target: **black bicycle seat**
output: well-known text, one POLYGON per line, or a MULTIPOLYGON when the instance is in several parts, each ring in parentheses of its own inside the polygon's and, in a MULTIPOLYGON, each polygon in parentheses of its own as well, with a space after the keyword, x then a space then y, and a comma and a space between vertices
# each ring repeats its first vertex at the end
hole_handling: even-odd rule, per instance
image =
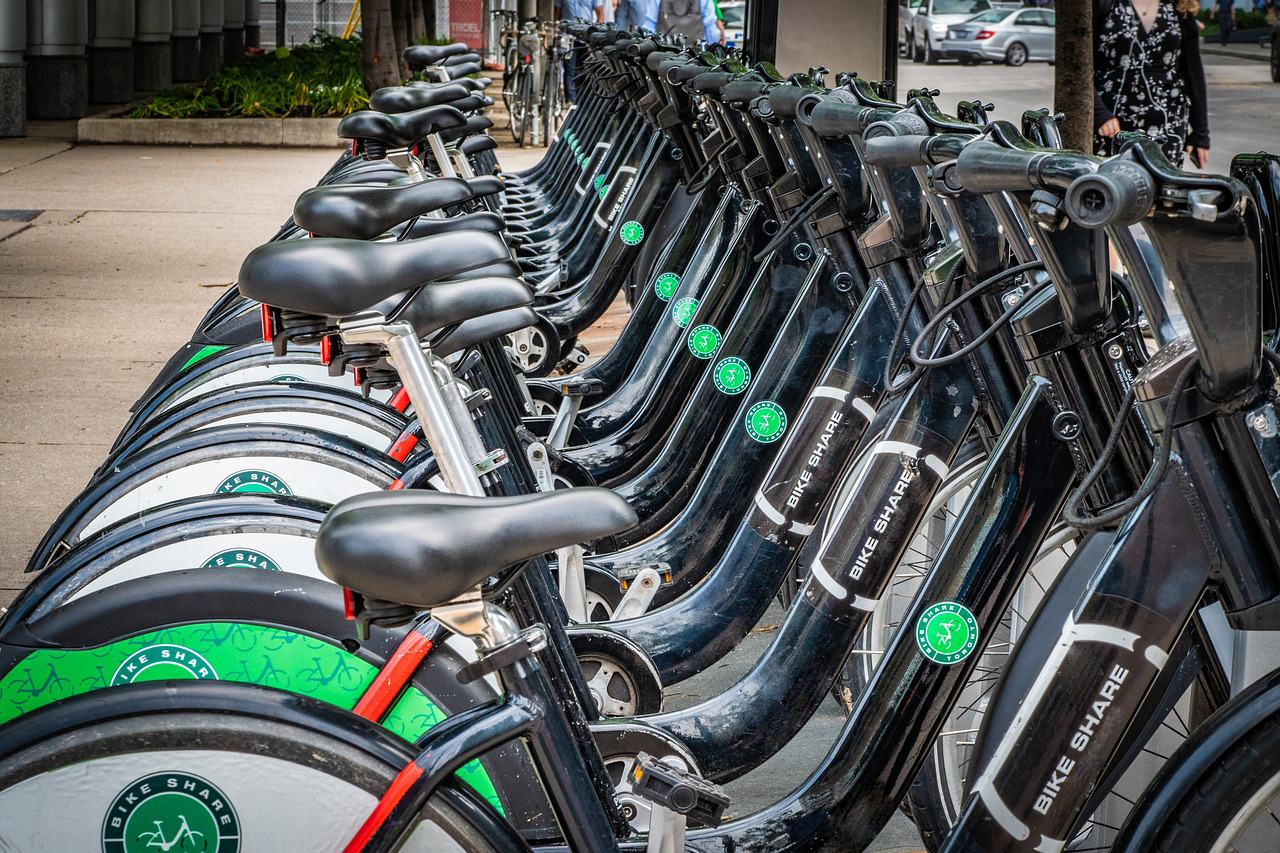
POLYGON ((371 110, 360 111, 344 117, 339 123, 338 136, 342 138, 375 140, 392 147, 410 147, 428 135, 465 126, 468 121, 462 112, 448 105, 440 105, 398 114, 388 114, 371 110))
POLYGON ((413 239, 458 231, 486 231, 494 233, 501 233, 506 224, 502 215, 494 212, 485 211, 442 219, 420 218, 413 223, 405 237, 409 239, 413 239))
POLYGON ((485 116, 478 115, 468 118, 463 126, 453 128, 440 132, 441 139, 446 142, 453 142, 482 132, 494 126, 493 121, 485 116))
POLYGON ((318 236, 368 240, 386 233, 389 229, 414 217, 466 201, 474 197, 474 190, 465 180, 454 178, 440 178, 428 181, 386 186, 360 185, 332 185, 313 187, 303 192, 295 203, 293 214, 296 225, 318 236))
POLYGON ((241 294, 274 307, 315 315, 334 317, 350 316, 398 294, 509 259, 508 247, 493 233, 471 231, 446 234, 409 241, 379 242, 333 238, 278 241, 255 248, 243 262, 238 280, 241 294))
POLYGON ((459 42, 447 45, 415 45, 405 48, 402 52, 402 58, 412 70, 417 70, 423 67, 438 65, 450 57, 471 53, 470 47, 464 43, 459 42))
POLYGON ((446 604, 502 570, 559 548, 620 532, 638 523, 635 513, 621 496, 602 488, 584 487, 531 495, 504 497, 474 497, 424 491, 380 492, 342 500, 327 514, 316 539, 316 557, 322 572, 334 582, 367 596, 426 609, 446 604))
POLYGON ((478 135, 464 140, 461 145, 461 149, 465 155, 471 156, 484 151, 494 150, 497 146, 497 141, 491 137, 486 135, 478 135))
POLYGON ((437 355, 443 357, 483 342, 535 325, 539 315, 530 307, 524 306, 491 313, 465 321, 432 342, 432 351, 437 355))
POLYGON ((370 95, 369 106, 373 110, 385 113, 403 113, 434 106, 453 103, 472 96, 471 87, 453 83, 447 83, 426 87, 396 86, 377 89, 370 95))
POLYGON ((484 90, 492 81, 488 77, 472 78, 463 77, 445 82, 411 81, 405 85, 410 88, 431 88, 443 86, 465 86, 474 92, 484 90))
MULTIPOLYGON (((465 327, 469 322, 478 321, 516 309, 525 309, 533 303, 533 296, 529 288, 517 276, 496 274, 480 276, 468 274, 459 279, 434 283, 406 294, 399 294, 373 307, 385 316, 410 323, 419 339, 451 326, 465 327)), ((496 321, 476 328, 481 329, 493 328, 496 321)), ((474 336, 480 332, 474 330, 468 334, 474 336)))

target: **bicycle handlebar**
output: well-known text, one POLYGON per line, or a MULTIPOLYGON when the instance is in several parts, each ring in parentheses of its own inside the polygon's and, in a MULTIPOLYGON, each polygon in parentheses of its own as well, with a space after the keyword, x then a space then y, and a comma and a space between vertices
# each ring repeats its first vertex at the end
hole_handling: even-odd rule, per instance
POLYGON ((960 151, 957 161, 957 178, 966 190, 983 194, 1007 191, 1030 191, 1040 189, 1059 191, 1066 189, 1073 180, 1096 169, 1097 158, 1077 152, 1051 150, 1036 148, 1012 149, 984 140, 976 140, 960 151))

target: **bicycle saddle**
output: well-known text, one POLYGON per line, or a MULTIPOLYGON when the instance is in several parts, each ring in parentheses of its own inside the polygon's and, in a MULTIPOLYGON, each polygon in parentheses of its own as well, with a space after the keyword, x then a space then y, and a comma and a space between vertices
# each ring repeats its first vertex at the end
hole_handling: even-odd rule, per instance
POLYGON ((440 178, 428 181, 389 186, 355 185, 330 185, 313 187, 303 192, 295 203, 293 214, 296 225, 316 235, 367 240, 385 233, 394 226, 420 215, 469 200, 476 194, 465 180, 454 178, 440 178))
MULTIPOLYGON (((386 317, 409 323, 418 337, 422 338, 452 326, 458 326, 454 333, 460 333, 471 322, 487 321, 464 333, 462 340, 474 342, 511 331, 487 333, 492 329, 509 324, 513 318, 495 319, 500 315, 513 310, 527 310, 533 301, 531 290, 519 279, 508 275, 467 276, 460 279, 435 283, 405 294, 399 294, 372 307, 386 317)), ((456 349, 471 343, 455 344, 456 349)), ((523 328, 530 323, 525 323, 515 328, 523 328)))
POLYGON ((370 597, 426 609, 448 603, 503 569, 556 549, 627 530, 637 522, 637 516, 623 498, 604 488, 584 487, 530 495, 503 497, 474 497, 423 491, 378 492, 341 500, 323 520, 316 542, 316 558, 322 572, 336 583, 370 597))
POLYGON ((398 114, 389 114, 368 110, 353 113, 340 120, 338 134, 340 138, 377 140, 391 147, 408 148, 427 136, 441 131, 465 126, 467 119, 459 110, 447 105, 440 105, 398 114))
POLYGON ((442 219, 419 218, 409 228, 405 239, 414 239, 459 231, 487 231, 500 234, 506 224, 501 214, 485 211, 442 219))
POLYGON ((464 43, 459 42, 447 45, 415 45, 407 47, 402 51, 402 57, 412 71, 423 67, 438 65, 450 57, 470 53, 471 49, 464 43))
POLYGON ((457 232, 410 241, 376 242, 335 238, 278 241, 260 246, 248 255, 240 270, 239 283, 241 294, 274 307, 320 316, 343 317, 357 313, 396 295, 501 261, 510 262, 507 247, 497 235, 484 232, 457 232))
POLYGON ((441 139, 447 143, 456 141, 484 131, 494 126, 493 121, 485 116, 477 115, 467 119, 464 125, 440 132, 441 139))
POLYGON ((529 306, 523 306, 490 313, 464 321, 431 343, 432 351, 437 355, 443 357, 483 342, 497 338, 531 326, 537 322, 538 314, 529 306))
POLYGON ((497 148, 497 141, 491 137, 486 135, 478 135, 464 140, 461 145, 461 149, 465 155, 471 156, 484 151, 493 150, 497 148))
POLYGON ((473 78, 462 77, 444 83, 424 81, 411 81, 405 85, 409 88, 424 88, 429 89, 442 86, 465 86, 474 92, 486 89, 492 81, 489 77, 473 78))
POLYGON ((447 83, 428 87, 413 87, 401 86, 381 88, 372 93, 369 99, 370 109, 386 113, 404 113, 428 107, 449 104, 472 96, 472 91, 470 87, 452 83, 447 83))

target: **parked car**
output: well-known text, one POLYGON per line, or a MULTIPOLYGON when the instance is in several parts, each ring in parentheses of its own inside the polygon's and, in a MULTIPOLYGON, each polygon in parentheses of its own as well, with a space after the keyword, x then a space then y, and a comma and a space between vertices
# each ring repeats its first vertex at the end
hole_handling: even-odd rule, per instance
POLYGON ((989 0, 923 0, 912 22, 913 39, 911 57, 914 61, 934 64, 945 55, 944 43, 948 25, 966 20, 993 7, 989 0))
POLYGON ((996 8, 981 13, 962 23, 947 26, 942 54, 955 57, 964 62, 987 60, 1019 67, 1028 61, 1042 61, 1053 62, 1055 57, 1055 12, 1049 9, 1029 8, 1014 10, 996 8))
POLYGON ((746 2, 726 2, 719 5, 725 27, 726 47, 741 47, 744 39, 746 2))
POLYGON ((913 22, 917 12, 922 4, 923 0, 899 0, 899 9, 897 30, 898 36, 899 53, 910 59, 915 59, 915 43, 913 35, 913 22))

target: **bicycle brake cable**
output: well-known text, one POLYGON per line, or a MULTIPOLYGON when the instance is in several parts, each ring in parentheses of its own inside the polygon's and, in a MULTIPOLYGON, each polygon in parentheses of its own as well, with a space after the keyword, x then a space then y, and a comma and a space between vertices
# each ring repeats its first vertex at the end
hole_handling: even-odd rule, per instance
MULTIPOLYGON (((908 354, 911 361, 919 367, 941 366, 952 363, 970 355, 997 333, 1003 325, 1009 322, 1021 305, 1023 299, 1008 307, 991 325, 968 344, 949 354, 935 357, 926 357, 921 352, 926 342, 932 342, 942 324, 946 322, 959 307, 1003 281, 1023 273, 1044 268, 1043 262, 1033 261, 1012 267, 994 275, 975 285, 959 297, 940 309, 935 316, 927 323, 911 346, 908 354)), ((1038 294, 1051 285, 1051 280, 1047 280, 1033 287, 1024 299, 1038 294)))
MULTIPOLYGON (((894 376, 901 370, 903 363, 897 359, 899 346, 905 335, 907 322, 911 312, 918 302, 927 284, 927 277, 922 275, 919 279, 899 314, 887 358, 884 379, 884 384, 887 396, 895 394, 917 381, 924 371, 924 367, 916 366, 900 381, 894 382, 894 376)), ((962 257, 952 268, 944 280, 942 290, 944 297, 949 294, 965 265, 962 257)))
POLYGON ((792 215, 780 228, 770 241, 753 257, 753 261, 758 263, 764 260, 769 254, 782 245, 786 238, 800 226, 810 213, 827 200, 836 194, 832 187, 827 186, 820 189, 811 195, 800 204, 792 215))

